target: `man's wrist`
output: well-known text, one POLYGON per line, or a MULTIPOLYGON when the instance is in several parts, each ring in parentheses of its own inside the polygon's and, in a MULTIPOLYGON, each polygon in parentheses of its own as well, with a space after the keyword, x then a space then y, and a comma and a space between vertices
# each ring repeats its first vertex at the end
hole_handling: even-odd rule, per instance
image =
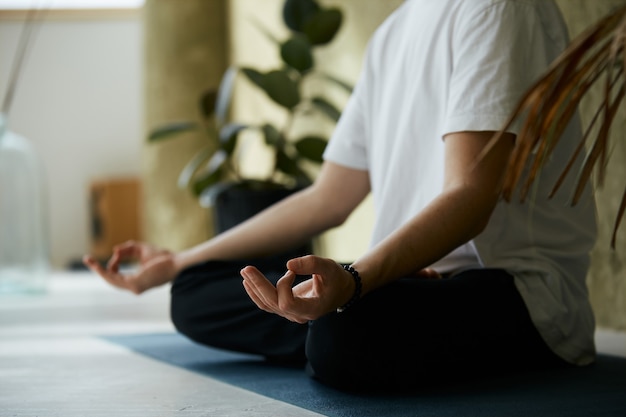
POLYGON ((349 265, 342 265, 343 269, 351 274, 352 278, 354 281, 354 290, 352 295, 350 299, 343 305, 336 309, 338 314, 343 312, 355 304, 360 298, 362 290, 362 283, 361 278, 357 270, 353 266, 349 265))
POLYGON ((193 257, 186 251, 179 252, 172 252, 171 257, 172 255, 172 260, 174 271, 176 276, 186 269, 194 264, 192 260, 193 257))

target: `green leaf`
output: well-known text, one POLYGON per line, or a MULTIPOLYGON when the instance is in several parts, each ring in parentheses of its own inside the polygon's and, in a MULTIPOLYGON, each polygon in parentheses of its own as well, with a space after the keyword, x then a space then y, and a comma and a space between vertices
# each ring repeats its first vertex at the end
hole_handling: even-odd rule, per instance
POLYGON ((330 42, 334 37, 340 28, 342 21, 342 14, 340 10, 335 8, 320 10, 304 24, 303 30, 310 42, 314 45, 321 45, 330 42))
POLYGON ((222 149, 218 149, 211 157, 206 164, 205 168, 198 172, 197 179, 192 186, 193 195, 199 196, 205 188, 214 184, 221 180, 223 169, 228 158, 228 153, 222 149))
POLYGON ((229 67, 222 77, 218 90, 215 105, 215 115, 218 126, 222 126, 225 122, 227 118, 227 114, 230 107, 233 91, 234 82, 239 68, 233 67, 229 67))
POLYGON ((199 197, 199 202, 201 206, 207 208, 213 206, 217 197, 224 191, 236 186, 236 183, 224 181, 219 181, 206 185, 201 191, 199 197))
POLYGON ((276 70, 270 72, 265 75, 265 83, 266 85, 264 89, 269 96, 278 104, 290 110, 294 108, 300 101, 300 95, 298 85, 294 80, 293 81, 286 70, 276 70))
POLYGON ((222 149, 218 149, 207 163, 205 168, 203 171, 209 174, 211 174, 215 172, 219 172, 224 165, 227 160, 229 156, 227 152, 222 149))
POLYGON ((193 131, 198 129, 198 124, 194 122, 176 122, 156 128, 149 133, 148 138, 148 142, 156 142, 161 140, 166 139, 181 133, 186 132, 193 131))
POLYGON ((320 8, 316 1, 312 0, 286 0, 283 6, 283 19, 287 27, 292 30, 298 32, 303 32, 305 23, 311 19, 319 10, 320 8))
POLYGON ((201 114, 206 118, 210 117, 214 114, 216 107, 217 91, 213 89, 207 91, 203 93, 200 99, 200 106, 201 114))
POLYGON ((208 148, 206 148, 195 154, 193 158, 187 163, 179 175, 177 183, 178 187, 182 189, 185 189, 190 186, 191 181, 199 167, 207 161, 211 157, 214 152, 208 148))
POLYGON ((242 68, 242 70, 241 70, 244 74, 253 84, 257 85, 260 89, 265 89, 265 74, 262 73, 254 69, 250 68, 242 68))
POLYGON ((332 120, 336 122, 339 120, 341 113, 336 107, 323 98, 319 97, 315 97, 312 99, 312 103, 315 107, 332 120))
POLYGON ((301 156, 312 161, 319 163, 323 163, 323 154, 327 144, 327 140, 324 138, 312 136, 307 136, 295 142, 295 147, 299 154, 301 156))
POLYGON ((289 175, 296 177, 304 175, 302 171, 299 167, 297 161, 288 156, 284 151, 278 150, 276 153, 276 159, 275 163, 278 170, 289 175))
POLYGON ((242 71, 250 81, 259 87, 276 103, 290 110, 300 102, 300 96, 298 83, 291 78, 287 70, 274 70, 267 73, 262 73, 251 68, 243 68, 242 71))
POLYGON ((321 76, 327 80, 332 82, 345 90, 349 93, 352 93, 353 89, 352 85, 335 77, 325 73, 317 73, 321 76))
POLYGON ((264 124, 261 128, 264 135, 265 141, 267 145, 280 149, 284 146, 284 140, 280 132, 272 125, 268 124, 264 124))
POLYGON ((238 138, 239 133, 244 130, 251 126, 240 123, 229 123, 222 128, 219 133, 220 148, 226 151, 230 155, 232 154, 236 146, 238 138))
POLYGON ((311 49, 311 45, 305 37, 297 35, 282 44, 281 47, 281 56, 285 63, 302 73, 311 69, 313 66, 314 61, 311 49))
POLYGON ((221 175, 220 171, 216 171, 211 173, 204 173, 193 183, 192 187, 192 191, 195 196, 199 197, 208 189, 220 183, 221 179, 221 175))

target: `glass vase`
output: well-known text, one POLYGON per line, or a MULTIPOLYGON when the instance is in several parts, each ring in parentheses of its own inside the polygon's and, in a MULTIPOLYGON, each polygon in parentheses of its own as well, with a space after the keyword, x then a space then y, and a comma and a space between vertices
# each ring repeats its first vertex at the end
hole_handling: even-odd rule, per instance
POLYGON ((0 113, 0 295, 39 293, 45 292, 47 285, 47 277, 49 270, 49 255, 47 213, 47 202, 42 165, 35 148, 28 140, 8 130, 7 121, 4 115, 0 113))

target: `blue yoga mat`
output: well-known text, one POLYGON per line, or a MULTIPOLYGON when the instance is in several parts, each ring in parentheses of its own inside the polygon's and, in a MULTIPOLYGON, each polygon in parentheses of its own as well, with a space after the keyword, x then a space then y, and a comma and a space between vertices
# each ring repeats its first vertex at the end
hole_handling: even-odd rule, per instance
POLYGON ((201 346, 178 334, 162 334, 107 336, 108 340, 150 357, 205 375, 241 388, 331 417, 345 417, 390 416, 397 417, 448 416, 481 417, 485 416, 530 417, 556 416, 581 417, 626 417, 626 359, 610 356, 599 356, 596 364, 583 368, 570 368, 547 372, 531 372, 505 377, 496 377, 448 387, 441 387, 412 395, 353 395, 331 389, 307 377, 303 369, 274 366, 257 356, 228 352, 201 346))

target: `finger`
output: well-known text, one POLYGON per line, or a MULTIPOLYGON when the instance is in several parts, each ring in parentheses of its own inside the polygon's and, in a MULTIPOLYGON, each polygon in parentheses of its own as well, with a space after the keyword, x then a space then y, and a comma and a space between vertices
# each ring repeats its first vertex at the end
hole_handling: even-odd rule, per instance
POLYGON ((127 254, 131 253, 137 255, 139 255, 142 244, 139 242, 134 241, 130 240, 125 242, 121 244, 115 245, 113 249, 115 251, 113 252, 118 252, 127 254))
POLYGON ((255 304, 262 310, 271 313, 276 313, 268 307, 264 302, 263 300, 258 297, 254 289, 250 283, 245 279, 242 282, 245 290, 248 295, 255 304))
POLYGON ((438 279, 443 278, 441 274, 435 270, 431 268, 424 268, 416 273, 416 274, 419 278, 432 279, 438 279))
POLYGON ((296 322, 302 324, 308 322, 308 320, 286 314, 281 311, 273 309, 267 306, 264 301, 259 298, 253 288, 251 288, 251 283, 244 279, 243 281, 243 285, 246 291, 255 304, 262 310, 269 313, 279 315, 291 321, 296 322))
POLYGON ((312 255, 308 255, 306 256, 292 259, 287 262, 288 269, 299 275, 325 274, 331 272, 333 268, 337 268, 337 263, 330 259, 312 255))
POLYGON ((278 308, 282 311, 289 312, 293 307, 294 303, 293 284, 295 280, 296 274, 292 271, 287 271, 287 273, 277 281, 276 288, 278 300, 278 308))
POLYGON ((107 269, 112 272, 117 273, 119 272, 119 265, 121 261, 120 257, 118 253, 114 252, 112 256, 107 263, 107 269))
POLYGON ((111 285, 120 288, 124 289, 128 289, 126 283, 126 279, 124 276, 105 269, 93 258, 89 256, 84 256, 83 261, 87 267, 100 276, 107 282, 111 285))
POLYGON ((242 276, 256 296, 263 304, 265 306, 274 312, 278 312, 277 294, 276 289, 268 279, 257 269, 251 266, 248 266, 241 270, 241 274, 242 276))
POLYGON ((92 257, 90 256, 84 256, 83 259, 83 263, 91 270, 102 277, 105 278, 109 275, 111 275, 110 271, 104 269, 100 263, 92 257))
POLYGON ((113 249, 113 254, 107 265, 107 268, 117 273, 120 264, 123 260, 141 257, 141 246, 138 242, 132 241, 128 241, 116 246, 113 249))
MULTIPOLYGON (((288 271, 277 283, 277 288, 279 304, 281 315, 291 321, 303 324, 315 318, 311 313, 312 300, 310 296, 304 295, 298 297, 297 288, 293 286, 296 276, 293 271, 288 271)), ((311 279, 302 283, 298 284, 298 288, 303 288, 303 285, 310 289, 311 285, 315 286, 314 281, 322 278, 319 275, 313 274, 311 279)))
POLYGON ((288 271, 285 275, 279 279, 276 285, 278 300, 278 314, 289 320, 301 324, 306 323, 310 320, 302 314, 304 313, 298 309, 298 299, 294 296, 293 286, 296 276, 296 274, 292 271, 288 271))
POLYGON ((83 256, 83 264, 89 268, 89 269, 98 274, 100 274, 105 271, 104 269, 96 259, 91 256, 87 255, 83 256))

